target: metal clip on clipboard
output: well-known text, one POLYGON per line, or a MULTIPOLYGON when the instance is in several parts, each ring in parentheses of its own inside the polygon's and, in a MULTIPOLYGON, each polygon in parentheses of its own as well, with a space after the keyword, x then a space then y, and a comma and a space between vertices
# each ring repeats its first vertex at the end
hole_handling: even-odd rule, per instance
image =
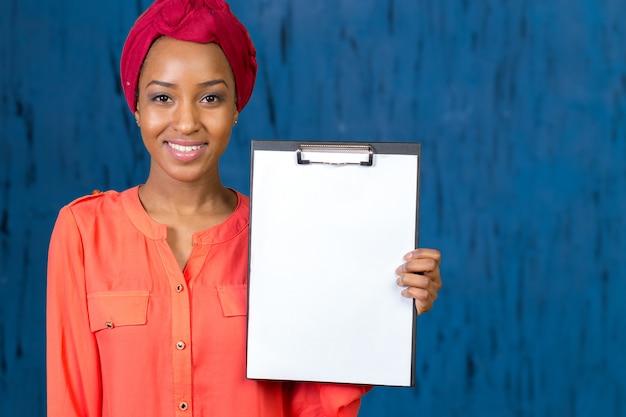
POLYGON ((373 166, 373 155, 374 151, 371 145, 331 144, 300 144, 296 152, 298 164, 311 164, 316 163, 334 165, 350 165, 373 166))

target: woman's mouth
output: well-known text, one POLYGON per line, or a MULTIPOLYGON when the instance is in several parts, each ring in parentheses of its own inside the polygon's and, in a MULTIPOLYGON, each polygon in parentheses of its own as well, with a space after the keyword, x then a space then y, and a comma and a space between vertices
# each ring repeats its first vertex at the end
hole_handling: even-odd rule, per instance
POLYGON ((208 148, 208 144, 183 144, 179 143, 165 142, 165 144, 170 155, 177 160, 184 162, 190 162, 196 159, 203 154, 206 149, 208 148))
POLYGON ((167 142, 169 143, 167 144, 175 150, 182 152, 190 152, 195 151, 201 148, 203 146, 201 145, 181 145, 167 142))

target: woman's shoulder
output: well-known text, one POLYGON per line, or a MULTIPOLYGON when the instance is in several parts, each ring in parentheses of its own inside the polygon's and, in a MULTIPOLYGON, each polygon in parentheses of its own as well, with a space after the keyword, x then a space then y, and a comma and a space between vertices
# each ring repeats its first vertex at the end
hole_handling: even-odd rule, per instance
POLYGON ((109 197, 113 194, 119 194, 119 192, 112 190, 106 191, 102 191, 95 189, 89 194, 84 195, 77 198, 72 201, 67 205, 71 207, 75 206, 91 201, 104 198, 102 197, 109 197))
POLYGON ((135 193, 137 186, 121 192, 114 190, 105 191, 95 190, 88 194, 75 199, 65 206, 75 214, 94 214, 99 211, 104 211, 115 210, 116 207, 122 208, 122 201, 125 195, 135 193))

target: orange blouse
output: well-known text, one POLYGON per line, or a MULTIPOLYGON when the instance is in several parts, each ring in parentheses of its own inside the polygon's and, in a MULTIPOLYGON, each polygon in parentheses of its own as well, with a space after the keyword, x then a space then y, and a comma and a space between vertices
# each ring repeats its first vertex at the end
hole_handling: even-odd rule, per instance
POLYGON ((249 200, 238 193, 239 202, 235 212, 222 224, 196 233, 193 238, 193 251, 183 272, 166 242, 167 227, 152 220, 141 206, 136 187, 120 193, 111 191, 76 200, 61 210, 51 238, 48 267, 47 318, 48 417, 203 416, 228 417, 352 417, 357 415, 361 397, 369 388, 346 385, 257 381, 245 378, 249 200))

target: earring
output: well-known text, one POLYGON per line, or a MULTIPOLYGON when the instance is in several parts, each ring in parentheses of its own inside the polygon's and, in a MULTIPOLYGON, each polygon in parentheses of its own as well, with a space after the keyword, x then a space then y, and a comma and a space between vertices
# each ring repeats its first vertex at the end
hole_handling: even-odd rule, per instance
POLYGON ((234 123, 234 125, 237 125, 238 121, 239 120, 235 120, 234 123))
POLYGON ((138 127, 140 125, 139 120, 140 119, 136 119, 136 123, 138 127))

